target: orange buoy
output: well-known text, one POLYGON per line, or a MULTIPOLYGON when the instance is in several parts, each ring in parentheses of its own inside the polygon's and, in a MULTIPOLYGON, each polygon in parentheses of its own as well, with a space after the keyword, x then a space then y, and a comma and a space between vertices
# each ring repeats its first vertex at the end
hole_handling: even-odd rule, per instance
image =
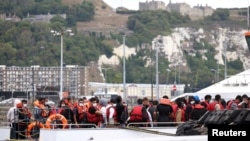
POLYGON ((56 120, 60 120, 61 121, 63 125, 63 129, 65 129, 67 127, 68 121, 67 120, 63 115, 59 114, 54 114, 50 116, 49 116, 47 120, 46 119, 45 128, 47 128, 51 129, 51 123, 56 120))
POLYGON ((26 133, 27 138, 31 138, 31 130, 35 127, 39 127, 41 130, 41 128, 45 128, 44 124, 40 122, 35 121, 31 123, 30 123, 27 128, 26 133))

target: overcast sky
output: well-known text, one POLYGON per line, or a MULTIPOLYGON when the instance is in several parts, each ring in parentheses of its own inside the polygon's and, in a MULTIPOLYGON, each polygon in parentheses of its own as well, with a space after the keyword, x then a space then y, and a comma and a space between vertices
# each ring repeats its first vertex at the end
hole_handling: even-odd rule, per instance
MULTIPOLYGON (((192 7, 197 5, 200 4, 204 6, 207 4, 213 8, 215 9, 218 8, 240 8, 249 6, 250 0, 172 0, 172 4, 173 3, 179 2, 177 3, 183 2, 187 3, 192 7)), ((122 6, 132 10, 138 10, 139 8, 139 2, 144 2, 147 0, 102 0, 104 1, 113 8, 116 8, 122 6)), ((164 1, 166 5, 167 4, 169 3, 169 0, 154 0, 157 1, 164 1)), ((151 1, 153 0, 149 0, 147 1, 151 1)))

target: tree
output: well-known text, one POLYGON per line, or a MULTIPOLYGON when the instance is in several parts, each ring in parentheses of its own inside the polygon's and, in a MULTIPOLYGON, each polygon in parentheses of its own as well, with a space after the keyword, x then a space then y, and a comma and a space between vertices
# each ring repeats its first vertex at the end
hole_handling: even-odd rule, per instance
POLYGON ((212 15, 212 17, 211 15, 212 20, 219 21, 225 21, 229 19, 230 13, 229 15, 229 10, 227 9, 216 9, 212 15))
POLYGON ((95 14, 95 9, 93 4, 89 2, 84 1, 81 5, 74 5, 70 8, 69 9, 67 13, 67 15, 71 17, 71 18, 75 17, 75 21, 88 21, 92 20, 95 14))

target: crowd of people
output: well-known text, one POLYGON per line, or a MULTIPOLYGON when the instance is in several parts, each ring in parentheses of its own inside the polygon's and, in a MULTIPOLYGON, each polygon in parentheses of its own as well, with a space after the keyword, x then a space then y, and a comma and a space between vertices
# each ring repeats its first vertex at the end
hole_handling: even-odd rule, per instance
POLYGON ((27 105, 27 100, 15 101, 15 106, 10 108, 7 114, 7 118, 12 128, 11 137, 17 139, 24 139, 29 137, 31 133, 28 133, 32 127, 28 126, 33 122, 31 121, 39 122, 39 127, 50 128, 98 128, 121 127, 125 127, 126 125, 144 127, 152 127, 175 126, 183 122, 191 120, 197 120, 208 111, 228 109, 229 110, 234 110, 246 108, 250 108, 250 103, 248 95, 239 95, 234 99, 226 102, 219 94, 214 97, 210 95, 206 95, 202 101, 201 101, 199 96, 190 96, 178 98, 174 101, 172 101, 166 96, 164 96, 158 100, 151 100, 146 97, 137 99, 137 105, 135 105, 129 109, 126 103, 123 101, 121 96, 116 97, 115 99, 110 99, 94 97, 88 99, 84 97, 74 101, 69 97, 64 98, 59 102, 58 106, 50 106, 46 103, 48 99, 44 97, 40 97, 33 102, 32 105, 27 105), (40 124, 44 124, 46 126, 41 126, 40 124), (56 115, 62 115, 60 117, 56 115))
POLYGON ((124 116, 129 115, 126 114, 127 110, 127 105, 123 102, 121 97, 119 96, 114 99, 109 99, 93 97, 87 100, 86 97, 81 98, 76 101, 68 97, 62 99, 57 106, 52 106, 47 104, 48 99, 44 97, 37 98, 31 105, 27 105, 27 100, 21 100, 15 99, 14 106, 10 108, 7 114, 7 119, 10 124, 11 128, 11 139, 26 139, 28 134, 30 139, 30 133, 27 133, 30 125, 34 122, 39 123, 39 127, 50 128, 105 128, 111 126, 117 125, 124 127, 125 125, 124 116), (40 126, 42 124, 45 126, 40 126))

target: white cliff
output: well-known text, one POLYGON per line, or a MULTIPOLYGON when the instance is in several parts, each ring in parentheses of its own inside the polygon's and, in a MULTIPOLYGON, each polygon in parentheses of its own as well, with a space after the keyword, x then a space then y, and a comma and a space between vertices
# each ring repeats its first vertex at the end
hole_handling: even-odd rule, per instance
MULTIPOLYGON (((113 57, 107 58, 106 55, 102 55, 99 57, 98 64, 100 67, 102 64, 115 65, 119 65, 120 61, 119 63, 119 58, 122 58, 123 56, 123 45, 118 46, 120 47, 115 47, 113 53, 115 55, 111 56, 113 57)), ((135 56, 136 52, 136 49, 134 48, 128 48, 125 44, 125 58, 127 58, 131 55, 134 54, 135 56)))
MULTIPOLYGON (((243 62, 244 68, 246 69, 250 67, 250 61, 249 56, 245 55, 249 52, 245 39, 244 34, 244 30, 235 31, 225 28, 211 29, 210 31, 206 31, 201 28, 197 30, 192 28, 184 27, 186 28, 178 28, 174 29, 172 34, 167 36, 158 36, 153 40, 157 41, 162 38, 162 43, 158 44, 161 52, 163 52, 170 63, 170 67, 180 62, 184 66, 186 66, 186 61, 183 55, 183 50, 193 50, 193 41, 202 42, 202 40, 206 39, 210 45, 214 47, 216 51, 214 57, 217 61, 218 64, 224 65, 224 59, 223 61, 225 50, 226 52, 227 60, 232 61, 239 59, 243 62), (225 49, 226 46, 226 50, 225 49)), ((101 65, 101 64, 118 65, 119 63, 119 58, 123 58, 123 45, 114 48, 114 56, 108 58, 104 55, 100 56, 98 64, 101 65)), ((125 53, 126 58, 133 54, 136 54, 136 47, 132 48, 128 48, 126 45, 125 53)), ((203 56, 201 57, 205 60, 209 59, 204 55, 208 50, 198 50, 203 56)), ((155 45, 153 45, 151 49, 155 49, 155 45)), ((148 57, 147 61, 150 62, 150 57, 148 57)), ((189 54, 195 56, 195 53, 191 54, 189 54)))

